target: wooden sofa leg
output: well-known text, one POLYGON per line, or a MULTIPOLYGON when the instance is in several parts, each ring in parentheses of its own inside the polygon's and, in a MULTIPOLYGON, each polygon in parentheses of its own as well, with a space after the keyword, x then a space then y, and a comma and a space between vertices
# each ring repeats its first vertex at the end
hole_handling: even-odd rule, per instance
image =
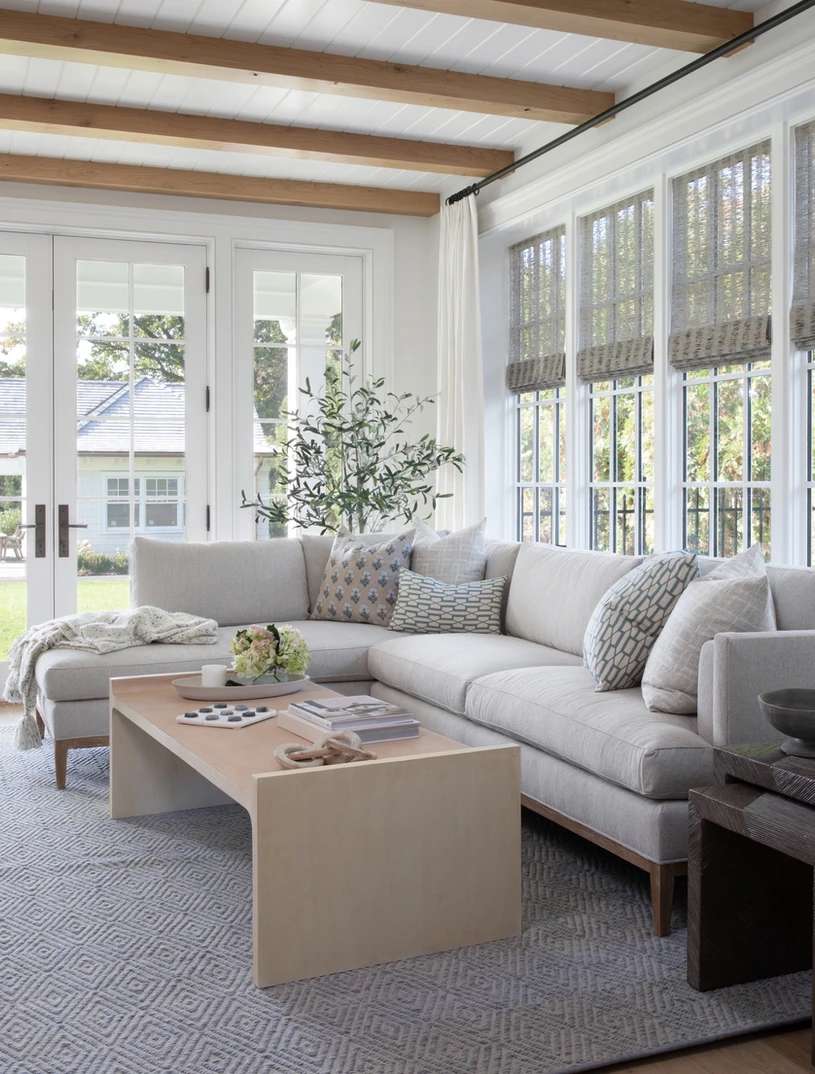
POLYGON ((663 937, 669 935, 671 931, 671 923, 676 877, 684 874, 687 870, 686 863, 672 863, 664 864, 652 863, 650 869, 650 881, 651 901, 654 931, 656 937, 663 937))
POLYGON ((58 789, 64 789, 66 785, 68 750, 73 749, 83 749, 109 746, 109 737, 105 735, 60 740, 54 739, 54 754, 56 785, 58 789))
POLYGON ((54 739, 54 757, 56 784, 58 789, 64 789, 66 784, 68 749, 67 741, 54 739))

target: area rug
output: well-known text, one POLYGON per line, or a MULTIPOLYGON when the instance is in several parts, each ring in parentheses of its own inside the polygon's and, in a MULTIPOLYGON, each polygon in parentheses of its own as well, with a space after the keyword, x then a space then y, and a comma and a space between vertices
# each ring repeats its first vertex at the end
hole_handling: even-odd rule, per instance
POLYGON ((645 874, 532 816, 524 821, 524 932, 519 938, 258 991, 250 981, 251 886, 249 821, 241 807, 232 806, 113 822, 107 814, 107 751, 72 752, 67 791, 54 789, 50 749, 18 755, 8 733, 0 733, 0 1068, 4 1074, 563 1074, 800 1020, 810 1013, 809 974, 800 974, 700 995, 685 984, 685 930, 681 907, 670 938, 652 937, 645 874))

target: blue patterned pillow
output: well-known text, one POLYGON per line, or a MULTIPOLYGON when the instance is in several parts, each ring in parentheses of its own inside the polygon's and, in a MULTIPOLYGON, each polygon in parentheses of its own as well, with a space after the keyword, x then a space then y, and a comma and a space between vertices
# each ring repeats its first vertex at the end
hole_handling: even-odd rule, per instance
POLYGON ((592 675, 597 691, 619 690, 634 687, 640 684, 650 651, 679 598, 698 572, 695 554, 681 552, 649 558, 626 574, 610 587, 595 607, 586 629, 583 647, 583 662, 592 675))
POLYGON ((396 600, 399 583, 399 571, 409 564, 415 533, 411 530, 396 536, 386 537, 379 543, 371 544, 369 539, 362 539, 349 535, 338 535, 335 539, 323 576, 318 597, 311 614, 312 619, 370 623, 385 626, 389 625, 396 600))
POLYGON ((390 625, 391 629, 411 633, 438 633, 451 632, 500 633, 503 596, 506 578, 499 578, 461 583, 446 583, 405 569, 400 573, 397 599, 390 625))

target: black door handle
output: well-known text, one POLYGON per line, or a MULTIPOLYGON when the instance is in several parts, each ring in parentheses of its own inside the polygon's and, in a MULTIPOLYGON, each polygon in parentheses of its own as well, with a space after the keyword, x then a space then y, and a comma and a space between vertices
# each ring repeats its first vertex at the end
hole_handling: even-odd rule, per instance
POLYGON ((46 555, 46 504, 35 504, 35 522, 30 524, 22 524, 21 529, 35 529, 35 558, 44 558, 46 555))
POLYGON ((76 523, 69 522, 69 505, 61 503, 58 507, 58 554, 60 558, 68 558, 70 555, 70 546, 69 533, 70 529, 84 529, 88 528, 88 524, 76 523))

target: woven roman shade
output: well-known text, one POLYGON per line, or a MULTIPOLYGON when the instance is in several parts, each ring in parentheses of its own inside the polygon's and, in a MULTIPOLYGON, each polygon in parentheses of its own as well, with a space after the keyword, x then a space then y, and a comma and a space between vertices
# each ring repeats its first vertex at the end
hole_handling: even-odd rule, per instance
POLYGON ((685 370, 761 360, 769 357, 771 344, 770 285, 771 226, 770 221, 770 145, 769 140, 678 177, 673 181, 673 283, 669 360, 676 369, 685 370))
POLYGON ((815 121, 798 128, 795 133, 795 229, 793 294, 790 326, 792 342, 796 348, 803 350, 815 349, 815 121))
POLYGON ((510 361, 506 373, 506 384, 509 391, 516 393, 560 387, 565 384, 565 228, 561 226, 547 231, 510 248, 510 361))
POLYGON ((653 366, 653 192, 647 191, 614 204, 581 219, 580 347, 577 357, 578 376, 585 381, 595 381, 651 373, 653 366))

